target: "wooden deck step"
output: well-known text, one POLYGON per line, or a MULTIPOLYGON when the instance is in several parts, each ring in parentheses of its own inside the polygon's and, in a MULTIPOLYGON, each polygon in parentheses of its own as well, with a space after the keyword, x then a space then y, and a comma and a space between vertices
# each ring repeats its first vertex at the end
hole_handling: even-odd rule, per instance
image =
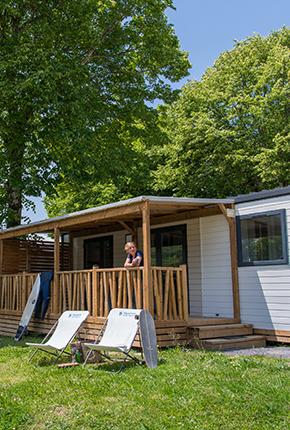
POLYGON ((200 339, 208 339, 224 337, 231 336, 236 336, 249 335, 253 334, 253 328, 251 324, 226 324, 224 325, 218 325, 200 326, 192 328, 192 335, 197 337, 200 339))
POLYGON ((204 326, 213 325, 224 325, 231 324, 240 323, 240 321, 241 320, 232 318, 214 317, 193 316, 190 316, 188 320, 187 321, 187 326, 190 327, 204 326))
POLYGON ((193 339, 191 343, 193 347, 206 349, 211 350, 220 350, 218 351, 237 349, 241 349, 257 347, 264 347, 266 344, 265 336, 257 335, 245 335, 243 336, 235 336, 223 337, 212 339, 208 339, 204 340, 200 339, 193 339))

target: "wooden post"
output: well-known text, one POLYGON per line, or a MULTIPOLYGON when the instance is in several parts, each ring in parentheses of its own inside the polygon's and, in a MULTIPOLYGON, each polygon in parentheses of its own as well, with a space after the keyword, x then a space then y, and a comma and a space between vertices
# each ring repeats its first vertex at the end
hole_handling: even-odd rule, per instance
MULTIPOLYGON (((233 304, 233 308, 234 318, 240 321, 240 303, 239 290, 238 269, 237 246, 236 231, 236 227, 235 216, 231 217, 227 216, 227 211, 224 205, 219 204, 220 209, 227 221, 229 226, 230 245, 231 265, 232 282, 233 304)), ((231 210, 234 210, 234 205, 232 205, 231 210)))
POLYGON ((0 275, 4 274, 3 273, 3 258, 4 256, 3 251, 4 245, 3 240, 0 240, 0 275))
POLYGON ((153 304, 153 299, 151 277, 151 247, 150 224, 150 210, 149 201, 146 201, 142 208, 142 222, 143 244, 144 263, 143 278, 143 307, 151 312, 154 317, 153 304))
MULTIPOLYGON (((188 302, 188 284, 187 269, 187 265, 181 265, 182 273, 181 271, 182 286, 183 306, 183 314, 184 320, 188 320, 189 315, 188 314, 189 303, 188 302)), ((177 276, 179 276, 179 273, 177 273, 177 276)))
POLYGON ((60 270, 62 271, 66 270, 64 268, 64 247, 65 243, 64 238, 64 234, 61 234, 60 239, 61 239, 60 254, 60 270))
MULTIPOLYGON (((29 240, 25 242, 25 255, 26 259, 25 266, 25 270, 28 274, 30 271, 30 240, 29 240)), ((19 244, 20 246, 20 241, 19 244)))
POLYGON ((22 274, 22 282, 21 299, 21 309, 19 310, 23 311, 27 300, 26 289, 26 275, 24 271, 22 274))
MULTIPOLYGON (((3 240, 0 240, 0 277, 3 273, 3 254, 4 256, 3 252, 4 244, 3 240)), ((0 290, 2 290, 2 283, 3 281, 1 276, 0 281, 0 290)), ((1 292, 2 294, 2 291, 1 292)))
POLYGON ((68 270, 74 270, 74 260, 73 243, 74 237, 73 233, 70 232, 69 235, 69 265, 68 270))
POLYGON ((55 227, 54 230, 54 280, 53 299, 53 303, 52 310, 53 308, 53 313, 58 313, 59 311, 59 305, 58 301, 59 293, 58 288, 59 290, 58 277, 58 273, 60 269, 60 232, 59 228, 55 227))

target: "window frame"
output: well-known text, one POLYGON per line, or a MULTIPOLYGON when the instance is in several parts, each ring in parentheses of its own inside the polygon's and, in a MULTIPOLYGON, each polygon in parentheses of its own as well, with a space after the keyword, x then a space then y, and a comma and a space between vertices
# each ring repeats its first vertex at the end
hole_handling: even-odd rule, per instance
POLYGON ((257 266, 285 265, 287 265, 289 260, 288 251, 288 237, 287 232, 286 213, 286 209, 280 209, 278 210, 266 211, 237 216, 236 219, 237 242, 238 260, 238 267, 257 266), (283 259, 277 260, 263 260, 248 262, 243 261, 242 257, 242 245, 241 222, 242 220, 258 218, 264 216, 272 216, 275 215, 279 215, 280 217, 281 233, 282 243, 283 259))
POLYGON ((166 266, 162 266, 161 244, 161 233, 167 233, 178 229, 182 232, 183 246, 183 260, 186 261, 182 264, 187 264, 188 260, 187 236, 187 224, 176 224, 178 225, 174 225, 162 227, 158 227, 151 229, 151 249, 152 247, 152 233, 156 233, 156 262, 157 266, 164 267, 168 267, 166 266))

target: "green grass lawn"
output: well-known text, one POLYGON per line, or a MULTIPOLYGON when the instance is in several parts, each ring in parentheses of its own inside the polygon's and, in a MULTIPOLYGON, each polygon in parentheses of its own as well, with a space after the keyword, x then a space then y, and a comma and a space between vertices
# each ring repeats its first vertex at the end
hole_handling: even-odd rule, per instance
POLYGON ((61 369, 51 365, 49 356, 42 353, 36 356, 32 363, 28 363, 29 349, 25 347, 23 342, 15 344, 11 339, 0 337, 0 430, 18 429, 49 429, 53 430, 68 429, 114 429, 119 430, 126 429, 224 429, 255 429, 259 430, 274 429, 288 430, 290 426, 289 404, 290 396, 290 361, 259 357, 231 357, 218 353, 190 350, 170 349, 160 352, 161 362, 157 369, 151 370, 138 365, 128 366, 120 375, 109 372, 110 366, 92 366, 61 369))

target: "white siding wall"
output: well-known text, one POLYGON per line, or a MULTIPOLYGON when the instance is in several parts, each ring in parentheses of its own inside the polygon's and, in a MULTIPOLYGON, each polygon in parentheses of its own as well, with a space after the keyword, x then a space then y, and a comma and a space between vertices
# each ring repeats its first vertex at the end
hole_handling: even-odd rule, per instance
POLYGON ((223 215, 216 215, 214 216, 200 218, 201 252, 201 269, 202 291, 202 304, 203 316, 212 316, 233 317, 233 306, 232 285, 231 266, 230 247, 228 223, 223 215))
MULTIPOLYGON (((290 330, 290 266, 288 265, 257 266, 245 267, 239 267, 239 282, 241 309, 241 318, 243 322, 252 323, 255 328, 278 330, 290 330)), ((282 209, 286 209, 286 217, 288 237, 288 253, 290 250, 289 242, 290 232, 290 195, 257 201, 241 203, 237 205, 237 214, 240 215, 252 214, 269 211, 282 209)))
POLYGON ((187 224, 187 236, 188 258, 188 268, 189 290, 189 299, 190 315, 202 316, 203 311, 202 307, 201 268, 200 229, 200 218, 194 218, 196 219, 189 220, 187 224))

